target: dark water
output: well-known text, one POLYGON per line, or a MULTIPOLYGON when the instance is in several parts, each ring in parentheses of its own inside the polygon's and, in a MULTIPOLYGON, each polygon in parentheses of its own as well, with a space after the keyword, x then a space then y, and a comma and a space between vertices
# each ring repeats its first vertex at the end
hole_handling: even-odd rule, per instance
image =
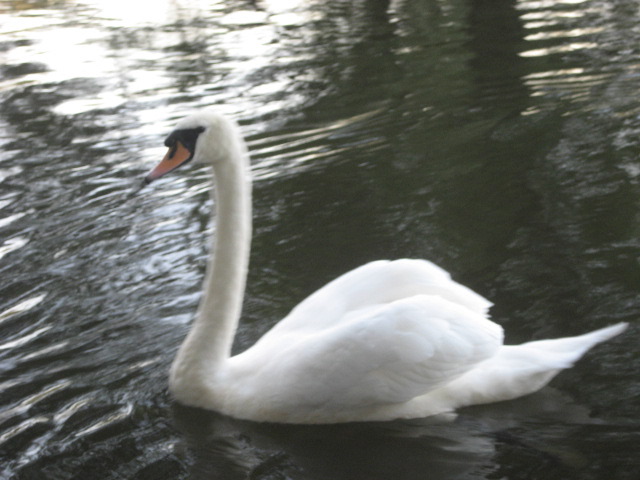
POLYGON ((637 3, 629 0, 490 1, 486 0, 336 1, 33 1, 0 1, 0 477, 22 479, 546 479, 637 479, 640 474, 640 394, 637 320, 640 313, 640 17, 637 3), (463 410, 454 422, 443 419, 314 427, 258 425, 174 405, 166 389, 166 371, 197 306, 210 232, 207 170, 195 168, 158 183, 132 200, 129 191, 163 154, 162 140, 178 118, 196 108, 213 105, 240 121, 252 151, 255 186, 255 236, 247 297, 236 349, 246 348, 302 298, 343 271, 376 258, 426 257, 442 265, 458 279, 494 301, 493 318, 505 327, 510 342, 578 333, 620 321, 633 323, 626 335, 601 346, 541 392, 515 402, 463 410))

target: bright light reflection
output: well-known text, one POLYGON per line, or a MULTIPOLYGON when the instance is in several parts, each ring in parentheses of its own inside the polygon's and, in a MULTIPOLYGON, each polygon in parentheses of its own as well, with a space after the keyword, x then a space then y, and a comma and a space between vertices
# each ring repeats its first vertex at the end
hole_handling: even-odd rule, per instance
POLYGON ((522 78, 526 79, 524 80, 535 79, 548 78, 553 77, 579 75, 583 74, 585 70, 584 68, 573 68, 571 69, 563 69, 551 71, 541 72, 537 72, 529 74, 522 78))
MULTIPOLYGON (((24 237, 15 237, 5 241, 0 247, 0 260, 6 255, 24 246, 28 243, 28 239, 24 237)), ((7 316, 7 312, 0 314, 0 322, 7 316)))
POLYGON ((532 41, 547 40, 557 38, 573 38, 597 33, 602 32, 605 28, 598 27, 596 28, 586 28, 567 30, 554 31, 540 32, 533 34, 527 35, 524 39, 528 41, 532 41))
POLYGON ((546 48, 534 49, 522 52, 519 53, 519 56, 527 58, 528 57, 540 57, 553 54, 570 52, 579 50, 584 49, 594 49, 599 46, 595 43, 587 42, 581 43, 574 43, 563 45, 559 45, 551 47, 546 48))
POLYGON ((96 16, 116 22, 121 25, 126 26, 173 23, 185 16, 195 16, 204 11, 212 10, 224 3, 221 1, 189 0, 83 0, 84 5, 99 12, 96 16))
POLYGON ((590 0, 535 0, 531 1, 524 1, 517 3, 516 8, 526 10, 539 10, 552 8, 556 8, 562 5, 576 5, 590 1, 590 0))
MULTIPOLYGON (((116 112, 125 106, 130 116, 136 117, 127 127, 130 134, 137 134, 140 138, 153 136, 172 127, 176 119, 197 108, 214 105, 231 116, 246 115, 260 116, 290 108, 307 100, 295 85, 313 82, 317 73, 313 69, 292 75, 288 65, 303 63, 316 53, 299 45, 295 40, 313 32, 313 23, 326 13, 323 0, 263 0, 259 9, 243 8, 221 0, 79 0, 74 9, 76 15, 72 20, 60 10, 30 10, 7 16, 11 20, 0 28, 17 39, 28 37, 30 41, 5 51, 3 62, 9 65, 21 65, 27 60, 40 67, 17 79, 8 79, 0 83, 0 90, 10 90, 28 85, 53 84, 60 93, 60 102, 51 107, 56 114, 71 116, 102 109, 116 112), (289 28, 290 35, 282 36, 282 26, 289 28), (182 101, 169 101, 177 95, 182 101)), ((107 147, 111 140, 106 132, 100 139, 107 147)), ((158 154, 151 148, 143 157, 158 154)))
MULTIPOLYGON (((567 19, 568 18, 573 19, 582 17, 589 13, 594 13, 595 9, 581 9, 574 11, 557 11, 549 10, 528 12, 520 16, 521 19, 526 21, 535 20, 567 19)), ((525 24, 525 28, 529 28, 529 23, 525 24)))

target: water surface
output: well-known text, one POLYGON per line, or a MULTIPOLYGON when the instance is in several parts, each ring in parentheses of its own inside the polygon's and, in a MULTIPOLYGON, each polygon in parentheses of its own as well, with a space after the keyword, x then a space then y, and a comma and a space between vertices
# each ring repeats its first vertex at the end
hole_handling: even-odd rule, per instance
POLYGON ((637 320, 640 316, 640 39, 638 6, 622 0, 512 1, 450 0, 376 1, 43 1, 0 3, 0 477, 23 479, 291 478, 296 479, 636 479, 640 468, 636 450, 640 443, 637 320), (180 117, 195 109, 213 105, 239 121, 250 146, 255 187, 255 231, 247 296, 234 350, 243 350, 308 294, 347 269, 377 258, 420 257, 431 259, 496 304, 491 316, 505 327, 508 342, 576 334, 623 320, 633 323, 626 335, 599 347, 538 394, 514 402, 462 410, 457 418, 315 427, 258 425, 174 405, 166 389, 167 369, 197 307, 211 233, 208 171, 196 166, 163 180, 132 199, 128 194, 163 153, 162 140, 180 117))

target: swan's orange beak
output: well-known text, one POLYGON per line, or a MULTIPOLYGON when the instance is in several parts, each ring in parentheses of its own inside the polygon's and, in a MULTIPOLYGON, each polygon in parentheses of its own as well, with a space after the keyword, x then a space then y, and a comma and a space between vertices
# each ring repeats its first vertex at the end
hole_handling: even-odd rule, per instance
POLYGON ((163 159, 145 178, 144 182, 147 184, 161 177, 185 163, 192 158, 193 154, 190 150, 183 145, 180 141, 176 141, 174 146, 170 147, 163 159))

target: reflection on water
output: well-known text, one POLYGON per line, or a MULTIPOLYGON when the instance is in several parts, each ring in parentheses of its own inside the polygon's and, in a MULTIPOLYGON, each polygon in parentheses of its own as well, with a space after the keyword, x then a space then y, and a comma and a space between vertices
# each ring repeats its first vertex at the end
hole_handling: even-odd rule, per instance
POLYGON ((426 471, 433 479, 456 478, 483 478, 482 468, 494 454, 493 440, 479 432, 476 425, 463 422, 456 423, 437 419, 376 424, 356 424, 321 426, 264 425, 241 422, 212 413, 177 410, 176 423, 183 433, 193 455, 192 478, 275 478, 352 479, 423 478, 426 471))
POLYGON ((131 199, 130 193, 149 166, 163 154, 162 139, 181 115, 211 104, 240 121, 252 151, 255 186, 255 234, 245 312, 234 349, 245 349, 303 297, 346 269, 376 258, 411 256, 431 258, 497 304, 492 313, 512 342, 577 333, 618 321, 635 321, 640 315, 640 224, 638 142, 640 131, 638 12, 633 3, 610 0, 487 2, 481 0, 246 1, 84 1, 0 2, 0 477, 25 478, 457 478, 631 479, 637 477, 637 331, 601 347, 553 383, 564 395, 557 398, 547 389, 532 400, 466 410, 455 422, 440 419, 314 428, 248 424, 205 412, 173 408, 166 392, 166 370, 197 306, 210 231, 207 170, 195 168, 131 199))
POLYGON ((456 417, 446 416, 395 422, 305 426, 258 424, 236 420, 211 412, 179 407, 173 409, 174 421, 189 447, 191 479, 223 478, 361 479, 413 478, 451 479, 481 479, 513 474, 515 478, 536 478, 536 470, 546 465, 548 478, 561 478, 575 470, 582 470, 589 464, 588 453, 579 437, 590 431, 606 432, 609 427, 590 417, 586 408, 574 404, 559 392, 550 388, 524 399, 498 405, 471 409, 456 417), (535 433, 522 428, 527 424, 535 433), (496 463, 496 457, 506 461, 496 463))

